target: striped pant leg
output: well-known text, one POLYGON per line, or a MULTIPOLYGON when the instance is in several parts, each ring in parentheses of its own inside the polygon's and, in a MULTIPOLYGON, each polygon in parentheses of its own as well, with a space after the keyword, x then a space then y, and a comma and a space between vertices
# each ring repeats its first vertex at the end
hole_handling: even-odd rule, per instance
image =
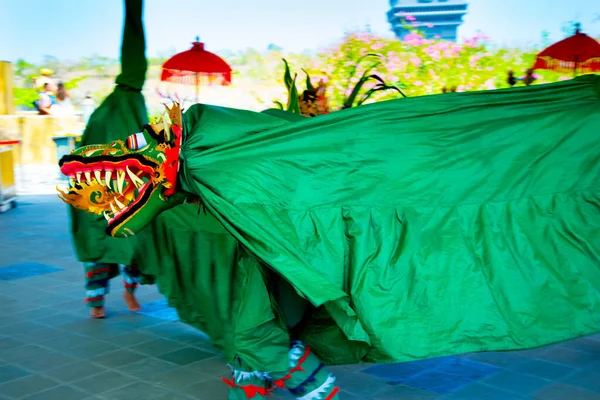
POLYGON ((333 374, 329 373, 326 368, 325 364, 320 361, 317 356, 312 353, 310 347, 298 341, 292 343, 292 347, 289 353, 290 367, 290 371, 284 376, 276 377, 272 377, 274 385, 281 388, 286 389, 299 400, 335 400, 339 399, 338 393, 339 389, 335 384, 336 379, 333 374))
POLYGON ((221 379, 230 387, 228 394, 228 400, 265 399, 271 395, 272 383, 268 374, 261 372, 253 371, 245 365, 241 360, 237 359, 235 367, 230 365, 232 369, 232 377, 230 381, 224 378, 221 379))
POLYGON ((137 288, 141 281, 141 273, 136 265, 121 265, 121 269, 123 276, 124 286, 127 292, 134 294, 137 288))
POLYGON ((86 302, 89 307, 102 307, 104 304, 104 296, 109 293, 109 281, 118 269, 118 265, 114 264, 100 263, 84 263, 85 273, 86 302))
POLYGON ((294 342, 288 354, 291 369, 285 374, 276 374, 249 370, 239 359, 235 369, 233 366, 233 376, 231 380, 223 379, 230 387, 228 400, 263 399, 269 397, 276 388, 287 390, 298 400, 338 400, 339 389, 335 384, 336 378, 328 372, 325 366, 311 351, 310 346, 305 346, 300 342, 294 342))

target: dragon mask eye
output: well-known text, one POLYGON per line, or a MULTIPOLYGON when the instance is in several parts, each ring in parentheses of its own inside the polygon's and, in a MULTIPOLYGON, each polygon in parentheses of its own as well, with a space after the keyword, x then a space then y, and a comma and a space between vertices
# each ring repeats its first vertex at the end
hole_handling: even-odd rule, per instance
POLYGON ((139 150, 147 146, 147 142, 145 137, 143 133, 136 133, 129 136, 128 137, 126 143, 127 147, 132 150, 139 150))

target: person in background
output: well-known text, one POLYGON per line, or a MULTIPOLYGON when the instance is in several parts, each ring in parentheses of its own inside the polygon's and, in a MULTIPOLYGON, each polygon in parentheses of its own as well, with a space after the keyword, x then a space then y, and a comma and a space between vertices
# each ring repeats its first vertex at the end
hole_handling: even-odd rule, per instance
POLYGON ((524 78, 523 79, 524 84, 527 86, 533 84, 536 79, 533 74, 534 70, 530 68, 526 70, 526 74, 524 78))
MULTIPOLYGON (((124 0, 125 15, 121 51, 121 73, 116 77, 114 89, 93 112, 90 116, 77 147, 107 143, 117 140, 125 140, 133 132, 138 132, 140 127, 148 123, 148 117, 142 90, 146 78, 147 62, 145 55, 145 42, 144 27, 142 22, 143 0, 124 0)), ((109 291, 109 281, 122 273, 125 287, 123 298, 129 310, 135 312, 140 310, 140 305, 134 293, 142 277, 136 261, 136 246, 142 246, 135 237, 114 239, 105 233, 107 220, 103 217, 72 208, 69 212, 70 226, 76 258, 84 264, 85 277, 86 301, 91 310, 90 314, 91 318, 106 318, 105 297, 109 291)), ((96 179, 90 175, 90 179, 85 177, 86 182, 96 179)))
POLYGON ((56 104, 52 108, 52 114, 69 115, 73 115, 75 112, 73 105, 71 101, 69 93, 62 82, 59 82, 57 86, 56 95, 56 104))
POLYGON ((83 114, 82 117, 83 123, 87 125, 91 115, 95 109, 96 105, 90 94, 88 93, 82 103, 83 114))
POLYGON ((42 90, 43 88, 45 83, 48 83, 55 84, 55 81, 52 76, 54 73, 54 71, 50 69, 46 68, 42 68, 40 71, 41 76, 34 77, 33 81, 35 89, 42 90))
POLYGON ((101 319, 106 317, 105 306, 104 308, 105 297, 109 292, 109 281, 113 278, 122 273, 125 290, 123 294, 123 298, 127 306, 132 313, 141 310, 141 306, 135 296, 135 292, 141 280, 141 273, 137 266, 108 263, 84 262, 85 274, 86 304, 91 308, 91 312, 90 316, 95 319, 101 319))
POLYGON ((52 83, 49 82, 44 84, 43 89, 39 96, 39 98, 36 104, 40 115, 51 115, 52 113, 51 109, 53 105, 54 105, 56 101, 54 96, 55 88, 52 83))

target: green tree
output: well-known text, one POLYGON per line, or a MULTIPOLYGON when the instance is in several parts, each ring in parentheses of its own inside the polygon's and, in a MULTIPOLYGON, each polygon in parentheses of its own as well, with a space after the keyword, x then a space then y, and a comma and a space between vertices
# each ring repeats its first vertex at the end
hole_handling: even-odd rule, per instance
POLYGON ((46 68, 53 70, 55 74, 60 75, 64 74, 65 70, 64 65, 64 63, 61 63, 57 57, 50 55, 44 55, 42 65, 46 68))
POLYGON ((562 33, 565 38, 571 36, 575 33, 576 29, 578 29, 580 25, 578 22, 571 20, 565 23, 564 23, 561 29, 562 33))
POLYGON ((80 63, 80 68, 89 71, 93 71, 94 75, 98 77, 105 78, 111 76, 110 71, 112 67, 118 64, 118 60, 111 59, 111 58, 95 54, 88 57, 84 57, 80 63))
POLYGON ((14 102, 15 106, 19 107, 34 108, 33 102, 39 98, 38 92, 34 87, 34 79, 39 73, 39 68, 35 65, 23 59, 17 59, 13 65, 13 72, 15 79, 13 90, 14 102))
POLYGON ((550 33, 546 30, 545 30, 541 32, 541 45, 544 49, 545 48, 549 47, 552 43, 550 39, 550 33))
MULTIPOLYGON (((30 109, 34 109, 35 107, 34 102, 39 99, 39 93, 37 89, 33 88, 25 87, 20 87, 16 86, 13 89, 14 101, 15 107, 22 107, 30 109)), ((88 78, 85 76, 80 76, 63 82, 67 90, 72 90, 77 88, 80 82, 88 78)))
POLYGON ((24 88, 14 87, 13 89, 14 103, 16 107, 24 107, 30 109, 35 109, 34 103, 39 97, 38 91, 32 88, 24 88))
POLYGON ((25 88, 33 88, 34 79, 39 73, 39 68, 35 65, 26 61, 23 59, 18 59, 13 65, 13 72, 15 79, 15 85, 21 86, 25 88))
POLYGON ((275 44, 272 43, 267 46, 267 51, 272 52, 280 52, 284 49, 283 48, 275 44))

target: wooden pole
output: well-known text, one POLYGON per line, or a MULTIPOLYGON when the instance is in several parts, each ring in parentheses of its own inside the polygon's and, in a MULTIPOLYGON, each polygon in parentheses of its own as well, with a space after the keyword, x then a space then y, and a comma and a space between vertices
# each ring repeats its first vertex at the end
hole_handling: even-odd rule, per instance
POLYGON ((13 71, 12 64, 8 62, 0 61, 0 115, 12 115, 15 111, 14 107, 13 86, 13 71))
POLYGON ((196 89, 196 103, 199 103, 199 73, 196 73, 195 77, 196 89))

